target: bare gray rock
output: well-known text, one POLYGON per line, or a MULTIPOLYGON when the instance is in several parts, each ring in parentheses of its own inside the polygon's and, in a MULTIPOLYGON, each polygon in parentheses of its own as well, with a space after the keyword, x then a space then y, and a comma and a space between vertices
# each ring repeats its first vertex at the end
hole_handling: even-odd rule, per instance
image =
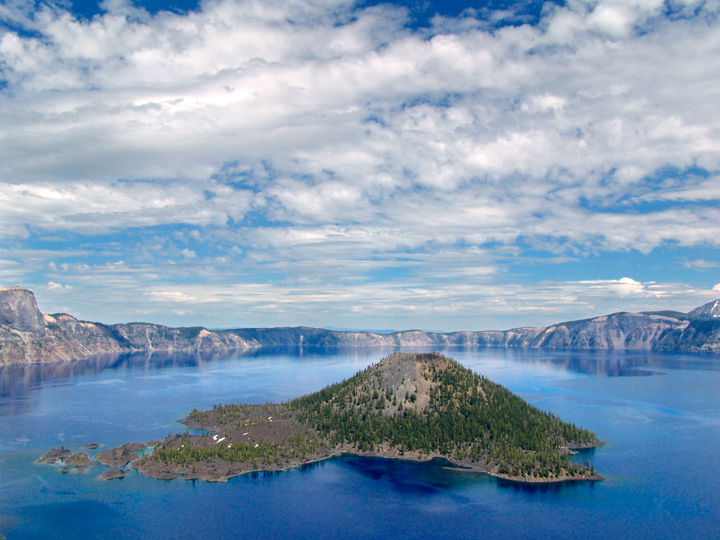
POLYGON ((152 478, 164 480, 172 480, 178 477, 179 475, 171 466, 152 460, 145 458, 131 463, 131 469, 138 470, 143 473, 143 474, 152 478))
POLYGON ((114 470, 107 471, 98 476, 98 480, 106 480, 119 479, 123 478, 127 476, 127 472, 121 469, 112 469, 114 470))
POLYGON ((130 442, 120 447, 130 451, 135 451, 135 452, 144 450, 148 448, 148 446, 146 443, 138 442, 130 442))
POLYGON ((29 290, 19 287, 0 287, 0 324, 22 332, 30 332, 42 337, 45 333, 45 325, 43 316, 38 308, 34 294, 29 290))
POLYGON ((146 449, 147 447, 146 443, 135 442, 131 442, 116 448, 106 450, 97 454, 94 459, 101 464, 112 467, 121 467, 140 458, 137 451, 146 449))
POLYGON ((72 455, 64 459, 63 463, 68 466, 77 467, 89 467, 93 465, 93 462, 89 458, 88 454, 84 452, 80 452, 72 455))
POLYGON ((52 449, 39 458, 35 463, 40 464, 50 464, 55 463, 67 457, 73 455, 71 451, 67 449, 52 449))

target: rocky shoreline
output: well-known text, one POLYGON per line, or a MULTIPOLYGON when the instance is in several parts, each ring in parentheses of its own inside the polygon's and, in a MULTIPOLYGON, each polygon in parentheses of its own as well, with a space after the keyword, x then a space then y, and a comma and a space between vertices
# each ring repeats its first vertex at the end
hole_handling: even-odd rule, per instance
MULTIPOLYGON (((344 445, 319 453, 309 455, 302 459, 293 459, 285 463, 269 466, 253 467, 252 463, 233 463, 214 458, 188 466, 170 466, 152 459, 152 450, 162 442, 156 440, 145 443, 133 442, 100 452, 91 458, 86 452, 73 453, 70 449, 52 449, 36 460, 37 464, 62 464, 61 473, 86 474, 95 462, 113 469, 101 473, 97 478, 101 480, 119 479, 128 475, 127 469, 136 471, 150 478, 161 480, 201 480, 213 483, 223 483, 234 477, 248 474, 285 471, 344 456, 353 456, 425 463, 435 460, 442 460, 446 463, 445 468, 487 475, 506 481, 528 484, 539 484, 578 481, 593 481, 604 480, 603 476, 567 476, 552 478, 517 477, 501 474, 494 470, 494 464, 476 462, 469 460, 457 460, 439 453, 400 452, 396 449, 373 451, 360 451, 355 446, 344 445), (142 456, 137 452, 146 450, 151 452, 142 456)), ((577 445, 573 448, 588 449, 603 446, 607 443, 598 441, 594 444, 577 445)), ((103 445, 91 444, 82 447, 98 448, 103 445)))
MULTIPOLYGON (((351 456, 386 459, 423 463, 439 460, 446 462, 445 468, 462 471, 488 475, 506 481, 527 484, 540 484, 579 481, 595 481, 604 480, 603 476, 566 476, 553 478, 515 477, 498 473, 494 469, 494 464, 474 462, 470 460, 456 460, 438 453, 424 454, 417 452, 408 452, 402 453, 396 450, 374 451, 361 451, 349 445, 343 445, 326 452, 308 456, 304 459, 293 460, 274 466, 253 467, 251 463, 231 463, 216 458, 196 463, 191 466, 170 466, 152 459, 150 454, 142 456, 137 451, 152 450, 161 441, 151 441, 147 443, 131 442, 99 453, 91 459, 86 452, 73 453, 70 449, 52 449, 36 460, 36 464, 64 464, 58 471, 64 474, 68 473, 81 474, 87 473, 96 462, 113 469, 101 473, 97 478, 101 480, 121 479, 129 474, 125 467, 134 470, 150 478, 161 480, 201 480, 213 483, 223 483, 234 477, 248 474, 285 471, 344 456, 351 456)), ((596 444, 582 446, 582 449, 590 449, 607 444, 598 440, 596 444)))
MULTIPOLYGON (((134 442, 100 452, 91 457, 87 452, 79 452, 75 453, 64 447, 60 449, 51 449, 34 462, 38 464, 63 465, 58 471, 63 474, 71 473, 76 474, 86 474, 96 463, 113 468, 100 474, 97 478, 101 480, 107 480, 121 478, 127 475, 127 471, 121 468, 138 461, 142 457, 138 452, 153 448, 161 441, 150 441, 146 443, 134 442)), ((95 450, 104 446, 96 443, 90 443, 81 447, 90 451, 95 450)))

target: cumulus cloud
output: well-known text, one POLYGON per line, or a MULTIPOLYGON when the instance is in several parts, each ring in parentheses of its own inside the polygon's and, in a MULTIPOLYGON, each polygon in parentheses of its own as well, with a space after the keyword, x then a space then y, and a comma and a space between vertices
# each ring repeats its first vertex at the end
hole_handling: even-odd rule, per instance
MULTIPOLYGON (((325 326, 340 318, 350 325, 372 322, 399 329, 420 328, 448 331, 464 329, 501 329, 524 325, 537 326, 622 311, 662 310, 671 308, 687 311, 716 298, 719 289, 702 289, 679 283, 642 282, 629 278, 583 281, 566 281, 548 280, 532 283, 499 283, 484 276, 463 275, 458 279, 446 275, 434 280, 423 275, 395 281, 345 283, 304 279, 300 276, 292 281, 213 282, 217 276, 209 275, 203 283, 169 284, 157 280, 139 288, 129 282, 113 283, 118 276, 106 275, 114 287, 93 291, 84 284, 75 288, 88 300, 82 317, 108 320, 102 314, 109 304, 113 307, 112 320, 128 320, 136 313, 142 313, 150 320, 167 324, 177 324, 187 319, 176 318, 178 304, 184 313, 192 316, 191 323, 225 327, 304 325, 325 326)), ((90 283, 107 274, 99 268, 85 278, 90 283)), ((65 296, 52 297, 49 290, 44 302, 49 305, 66 300, 65 296)))
POLYGON ((70 289, 74 288, 70 285, 64 285, 50 281, 50 282, 47 283, 47 289, 52 290, 61 289, 59 290, 66 289, 70 289))
MULTIPOLYGON (((366 291, 357 283, 412 278, 420 299, 442 289, 434 279, 475 276, 474 286, 497 287, 506 259, 529 249, 565 256, 636 250, 647 255, 664 246, 718 248, 720 144, 720 28, 718 3, 600 0, 547 4, 537 25, 498 26, 510 14, 467 11, 459 18, 435 17, 428 28, 410 30, 407 10, 392 5, 358 8, 350 1, 215 0, 187 13, 149 13, 121 0, 105 1, 102 15, 82 21, 58 4, 36 5, 17 0, 0 8, 0 69, 4 86, 0 86, 0 233, 24 250, 41 233, 95 237, 134 232, 132 247, 118 246, 121 257, 133 256, 134 264, 119 271, 139 288, 149 283, 140 270, 175 258, 169 276, 192 264, 197 279, 211 279, 216 268, 239 263, 247 279, 314 280, 342 284, 332 294, 386 294, 381 290, 366 291), (174 240, 159 230, 176 227, 174 240), (203 252, 188 243, 203 241, 203 252)), ((587 290, 648 299, 658 290, 609 275, 605 281, 574 280, 587 290)), ((447 290, 444 301, 461 301, 447 290)))

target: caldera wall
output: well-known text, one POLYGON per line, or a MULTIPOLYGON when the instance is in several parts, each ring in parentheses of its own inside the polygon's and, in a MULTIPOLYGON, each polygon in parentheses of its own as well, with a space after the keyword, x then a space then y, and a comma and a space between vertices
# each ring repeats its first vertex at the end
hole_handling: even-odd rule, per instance
POLYGON ((675 312, 641 313, 620 313, 583 320, 562 323, 544 328, 527 327, 501 331, 436 333, 413 330, 388 334, 365 332, 343 332, 309 327, 277 328, 253 328, 213 331, 200 327, 173 328, 150 323, 133 323, 109 325, 78 320, 67 314, 43 315, 39 310, 33 292, 19 287, 0 287, 0 364, 42 363, 83 359, 94 354, 145 351, 218 351, 267 347, 316 347, 321 348, 388 347, 508 347, 586 350, 650 350, 713 353, 720 353, 720 312, 717 300, 686 314, 675 312))

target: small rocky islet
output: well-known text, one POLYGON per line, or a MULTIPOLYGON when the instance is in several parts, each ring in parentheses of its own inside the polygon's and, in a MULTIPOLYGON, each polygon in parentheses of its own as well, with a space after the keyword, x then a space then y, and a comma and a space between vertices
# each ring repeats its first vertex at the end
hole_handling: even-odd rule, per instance
POLYGON ((83 445, 83 447, 81 448, 88 450, 94 450, 99 448, 103 446, 102 445, 97 443, 88 443, 90 444, 83 445))
MULTIPOLYGON (((119 468, 139 459, 141 455, 137 453, 157 445, 161 441, 149 441, 148 443, 134 442, 125 444, 119 447, 103 451, 94 456, 94 460, 103 465, 116 468, 109 471, 104 472, 97 477, 102 480, 107 480, 125 477, 127 472, 119 468)), ((85 452, 74 453, 69 449, 63 447, 59 449, 52 449, 34 462, 40 464, 53 464, 60 463, 64 465, 58 472, 65 474, 69 473, 80 474, 87 473, 94 464, 93 459, 85 452)), ((99 448, 103 445, 92 443, 81 447, 90 450, 99 448)))
POLYGON ((69 457, 73 454, 72 451, 64 448, 58 449, 52 449, 39 458, 35 463, 40 464, 53 464, 64 459, 69 457))
POLYGON ((68 457, 63 460, 63 462, 66 466, 79 467, 89 467, 93 465, 93 462, 89 458, 88 454, 84 452, 79 452, 68 457))
POLYGON ((148 444, 137 442, 131 442, 116 448, 105 450, 97 454, 94 459, 103 465, 111 467, 123 467, 131 462, 136 460, 140 457, 138 452, 148 449, 148 444))
POLYGON ((113 469, 108 471, 107 471, 98 476, 98 479, 103 480, 121 479, 127 476, 127 472, 121 469, 113 469))

